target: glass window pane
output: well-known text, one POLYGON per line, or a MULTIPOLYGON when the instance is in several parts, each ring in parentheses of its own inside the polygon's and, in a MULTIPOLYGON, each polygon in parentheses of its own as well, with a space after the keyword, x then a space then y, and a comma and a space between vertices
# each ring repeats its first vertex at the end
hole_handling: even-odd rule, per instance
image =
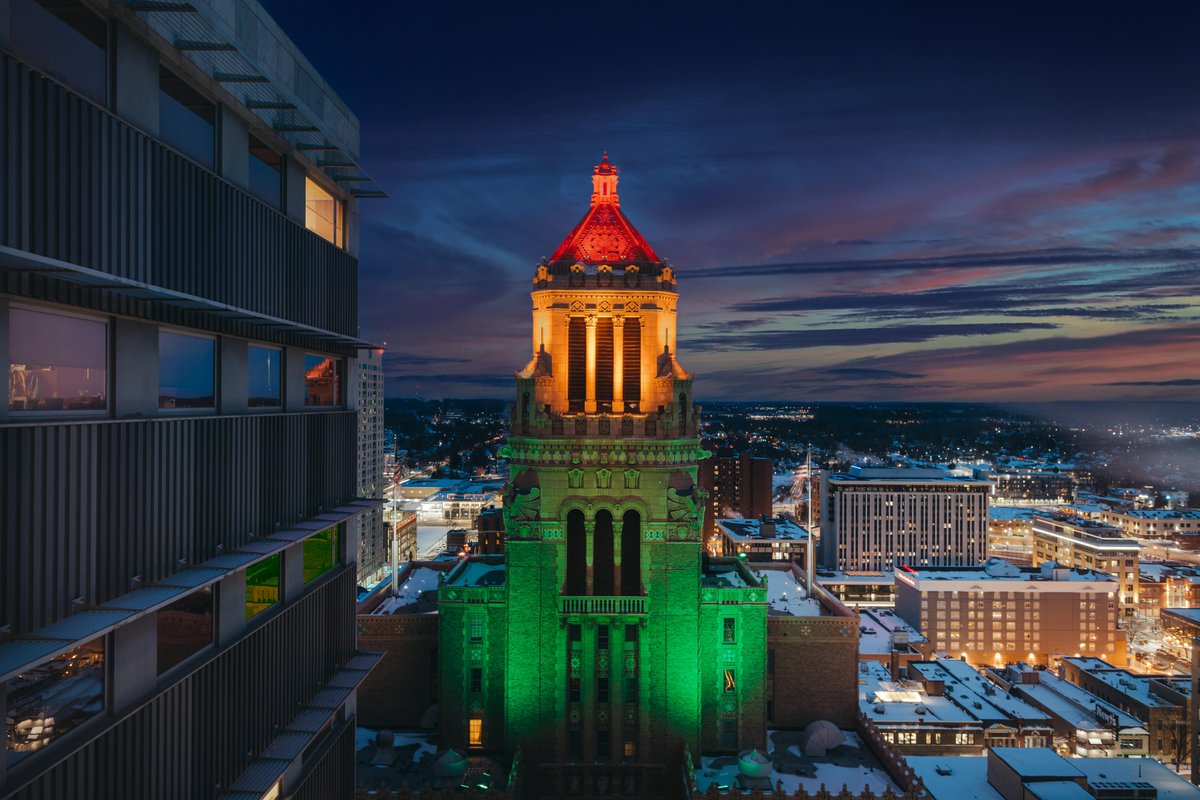
POLYGON ((159 382, 160 408, 215 408, 214 385, 215 363, 215 343, 213 339, 161 330, 159 336, 159 382))
POLYGON ((253 407, 269 407, 281 405, 280 372, 281 350, 274 348, 251 345, 248 348, 248 406, 253 407))
POLYGON ((305 356, 306 406, 336 406, 341 404, 342 400, 341 390, 343 363, 341 359, 310 354, 305 356))
POLYGON ((246 618, 249 619, 266 610, 280 601, 280 586, 281 558, 278 554, 269 557, 248 567, 246 571, 246 618))
POLYGON ((36 0, 12 0, 10 26, 13 52, 20 58, 52 78, 99 104, 106 103, 106 60, 107 26, 105 21, 79 2, 65 0, 43 3, 36 0))
POLYGON ((277 153, 253 136, 249 138, 249 191, 257 198, 277 209, 281 207, 282 185, 281 175, 282 169, 282 159, 277 153))
POLYGON ((157 668, 160 675, 206 647, 213 642, 213 592, 207 587, 179 599, 157 612, 157 668))
POLYGON ((306 227, 332 243, 340 247, 344 246, 343 237, 343 209, 340 201, 309 178, 306 178, 306 227))
POLYGON ((215 151, 215 106, 189 84, 160 65, 159 126, 159 135, 162 140, 192 159, 210 169, 214 167, 215 151))
POLYGON ((38 750, 100 712, 104 710, 104 657, 103 638, 99 637, 5 682, 4 693, 7 699, 6 716, 6 760, 9 765, 38 750))
POLYGON ((9 313, 10 359, 9 370, 9 410, 14 411, 44 411, 103 410, 106 406, 107 322, 13 307, 9 313))
POLYGON ((339 563, 338 550, 340 543, 340 524, 320 532, 304 541, 303 546, 304 567, 303 567, 305 584, 332 569, 335 564, 339 563))

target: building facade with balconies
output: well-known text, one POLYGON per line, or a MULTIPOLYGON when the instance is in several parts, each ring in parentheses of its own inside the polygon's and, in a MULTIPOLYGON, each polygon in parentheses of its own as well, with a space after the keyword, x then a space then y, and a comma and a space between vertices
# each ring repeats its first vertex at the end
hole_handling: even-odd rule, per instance
POLYGON ((358 121, 254 0, 176 4, 90 0, 13 0, 0 4, 0 350, 9 394, 0 411, 0 705, 6 724, 0 798, 343 797, 353 788, 355 689, 377 658, 355 650, 356 546, 362 518, 378 503, 358 499, 356 435, 357 329, 357 198, 379 194, 357 167, 358 121))

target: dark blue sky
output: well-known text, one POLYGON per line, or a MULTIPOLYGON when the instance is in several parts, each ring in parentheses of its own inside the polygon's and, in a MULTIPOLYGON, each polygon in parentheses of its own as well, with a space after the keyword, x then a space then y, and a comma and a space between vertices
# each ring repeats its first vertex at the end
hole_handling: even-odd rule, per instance
POLYGON ((698 377, 700 398, 1033 400, 1194 397, 1200 385, 1200 146, 1200 54, 1195 4, 949 4, 851 3, 700 6, 559 4, 539 11, 492 5, 343 2, 337 5, 269 0, 263 4, 361 119, 364 165, 392 197, 362 203, 362 333, 387 344, 388 395, 508 396, 512 372, 529 357, 529 276, 538 257, 549 254, 587 209, 591 167, 605 147, 621 170, 622 208, 680 276, 681 359, 698 377))

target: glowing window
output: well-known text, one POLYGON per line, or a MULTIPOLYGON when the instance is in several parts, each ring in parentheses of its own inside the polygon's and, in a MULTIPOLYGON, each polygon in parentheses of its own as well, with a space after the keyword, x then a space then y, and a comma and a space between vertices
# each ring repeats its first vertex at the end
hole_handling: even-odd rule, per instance
POLYGON ((723 642, 726 644, 733 644, 736 642, 735 627, 735 618, 723 618, 723 642))
POLYGON ((483 720, 480 718, 473 718, 469 720, 469 745, 473 747, 478 747, 482 746, 482 726, 483 720))
POLYGON ((736 693, 736 684, 735 673, 733 669, 724 669, 724 693, 736 693))
POLYGON ((342 202, 310 179, 306 177, 306 212, 305 223, 307 228, 338 247, 344 247, 344 211, 342 202))
POLYGON ((307 583, 332 569, 340 560, 338 556, 340 541, 340 525, 324 530, 305 540, 303 544, 303 564, 304 582, 307 583))

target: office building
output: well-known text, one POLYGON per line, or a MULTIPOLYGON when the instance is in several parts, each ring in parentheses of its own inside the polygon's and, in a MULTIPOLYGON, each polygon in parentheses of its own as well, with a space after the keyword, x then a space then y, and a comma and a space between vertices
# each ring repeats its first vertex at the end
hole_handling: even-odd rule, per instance
POLYGON ((1036 512, 1033 518, 1033 561, 1038 564, 1048 561, 1055 561, 1065 566, 1102 571, 1114 576, 1118 583, 1118 595, 1125 616, 1134 616, 1138 602, 1139 558, 1139 544, 1136 540, 1125 538, 1117 528, 1066 512, 1036 512))
POLYGON ((705 493, 705 538, 711 540, 719 535, 716 525, 716 519, 736 517, 755 519, 773 515, 773 464, 771 459, 752 456, 746 453, 735 454, 719 452, 699 462, 698 479, 700 486, 705 493))
POLYGON ((973 567, 906 567, 896 570, 896 613, 933 642, 935 652, 962 656, 973 664, 999 666, 1019 661, 1043 665, 1075 653, 1099 656, 1124 664, 1126 650, 1124 633, 1117 628, 1117 582, 1110 574, 1089 570, 1072 569, 1048 562, 1037 568, 1017 567, 998 558, 973 567))
POLYGON ((1139 561, 1138 604, 1139 613, 1151 619, 1159 617, 1162 612, 1200 608, 1200 566, 1175 561, 1155 562, 1139 561))
POLYGON ((854 466, 846 473, 822 473, 820 562, 823 567, 851 572, 886 572, 906 564, 914 566, 976 564, 986 558, 990 483, 986 480, 950 476, 939 468, 881 468, 854 466))
POLYGON ((357 176, 358 121, 254 0, 184 4, 12 0, 0 4, 0 119, 5 145, 0 151, 0 356, 9 383, 0 410, 0 714, 6 722, 0 796, 8 799, 334 797, 352 792, 356 687, 377 659, 356 651, 353 618, 359 530, 375 502, 358 500, 357 391, 359 349, 357 310, 357 193, 376 194, 369 179, 343 184, 340 175, 357 176))
MULTIPOLYGON (((359 350, 358 369, 358 440, 359 450, 358 473, 358 497, 383 500, 385 491, 384 453, 384 382, 381 347, 359 350)), ((388 527, 385 523, 382 508, 375 508, 363 515, 359 542, 358 571, 360 580, 368 583, 382 575, 390 560, 388 527)))
POLYGON ((476 528, 477 546, 475 552, 479 554, 499 554, 504 552, 504 522, 502 508, 497 506, 487 506, 479 514, 476 519, 476 528))
POLYGON ((1073 502, 1075 498, 1075 482, 1072 474, 1044 464, 1004 465, 997 464, 987 469, 974 469, 975 477, 989 480, 992 484, 992 498, 994 503, 1010 506, 1034 506, 1061 505, 1073 502))
POLYGON ((991 505, 988 511, 989 516, 988 529, 988 557, 1000 557, 1022 566, 1032 565, 1033 551, 1033 508, 1023 506, 991 505))

